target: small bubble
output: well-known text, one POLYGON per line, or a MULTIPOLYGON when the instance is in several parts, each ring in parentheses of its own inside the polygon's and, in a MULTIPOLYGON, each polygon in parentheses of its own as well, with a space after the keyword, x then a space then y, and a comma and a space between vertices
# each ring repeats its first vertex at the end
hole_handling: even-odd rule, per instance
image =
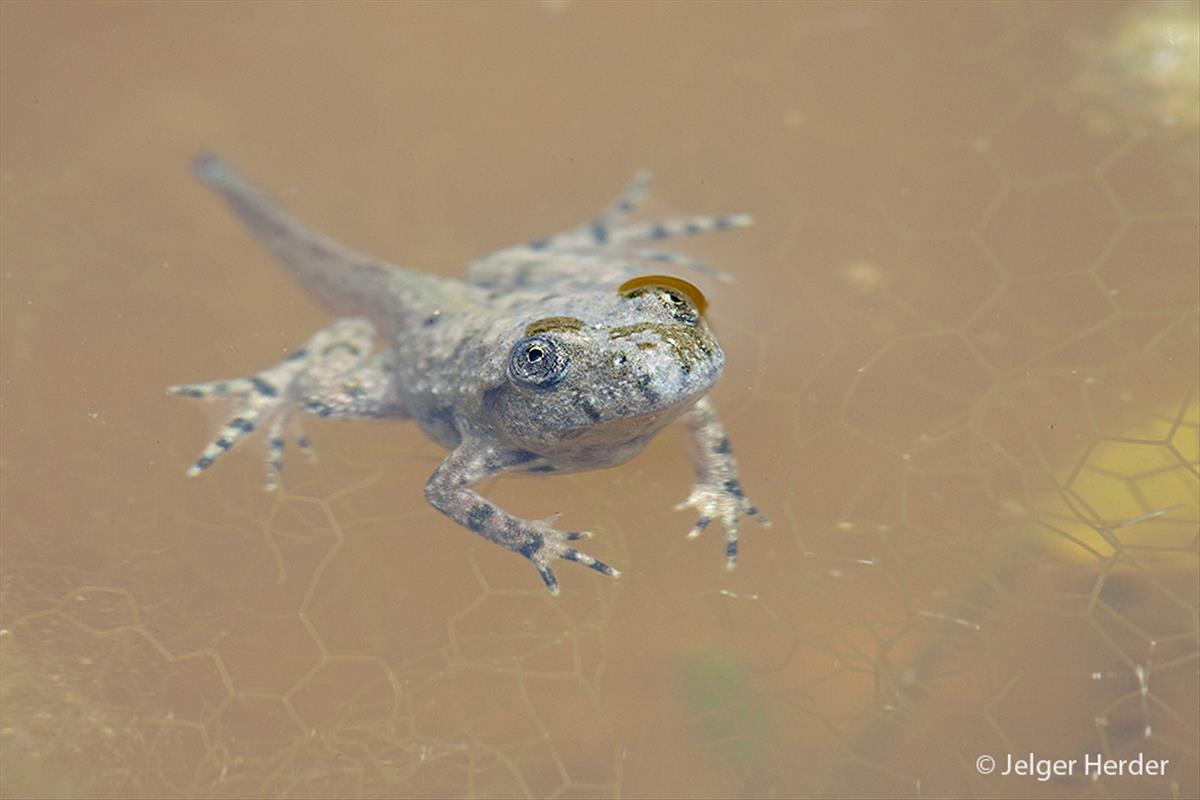
POLYGON ((1011 517, 1020 518, 1024 518, 1028 516, 1028 511, 1025 505, 1016 500, 1008 499, 1001 503, 1002 510, 1011 517))
POLYGON ((855 260, 842 265, 839 269, 840 277, 852 288, 861 293, 870 293, 882 288, 885 282, 886 274, 882 267, 875 263, 863 260, 855 260))
POLYGON ((784 113, 783 118, 783 123, 786 127, 794 129, 804 127, 807 123, 807 115, 802 111, 798 109, 793 109, 784 113))

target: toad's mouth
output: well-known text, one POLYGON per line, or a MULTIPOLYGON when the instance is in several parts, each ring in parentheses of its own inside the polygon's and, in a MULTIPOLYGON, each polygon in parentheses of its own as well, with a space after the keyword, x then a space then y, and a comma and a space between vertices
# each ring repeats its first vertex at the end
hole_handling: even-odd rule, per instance
POLYGON ((705 392, 699 391, 678 398, 668 404, 662 404, 660 399, 656 397, 656 404, 636 410, 632 409, 603 412, 585 397, 576 401, 588 418, 590 422, 561 430, 555 437, 561 441, 584 443, 609 441, 637 436, 651 435, 672 422, 689 409, 705 392))

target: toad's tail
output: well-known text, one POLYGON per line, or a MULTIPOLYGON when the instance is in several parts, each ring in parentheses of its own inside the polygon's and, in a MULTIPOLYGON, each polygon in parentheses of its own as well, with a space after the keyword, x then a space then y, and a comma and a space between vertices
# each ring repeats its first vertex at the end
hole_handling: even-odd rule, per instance
POLYGON ((206 185, 220 194, 261 244, 278 258, 289 272, 328 310, 339 316, 369 316, 384 328, 388 326, 389 317, 403 299, 391 296, 398 292, 419 294, 423 289, 423 283, 434 279, 404 270, 353 250, 311 229, 287 212, 269 195, 258 187, 232 164, 218 155, 206 153, 197 157, 194 163, 195 174, 206 185))

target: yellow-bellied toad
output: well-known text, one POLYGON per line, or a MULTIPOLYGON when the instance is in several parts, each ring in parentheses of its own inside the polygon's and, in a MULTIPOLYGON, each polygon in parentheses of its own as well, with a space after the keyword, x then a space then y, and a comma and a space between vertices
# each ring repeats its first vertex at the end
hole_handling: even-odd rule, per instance
POLYGON ((277 485, 286 433, 298 428, 292 412, 298 409, 323 417, 410 418, 451 452, 426 483, 425 496, 434 507, 468 529, 531 560, 550 591, 558 593, 552 559, 576 561, 613 577, 619 572, 569 544, 588 535, 513 516, 472 490, 474 484, 508 470, 549 473, 610 467, 632 458, 665 425, 681 419, 689 432, 697 485, 682 507, 694 507, 700 515, 690 535, 697 537, 714 518, 726 528, 726 565, 732 569, 737 557, 739 515, 759 515, 740 488, 735 460, 722 425, 706 396, 722 372, 724 356, 703 317, 705 302, 698 289, 679 278, 648 274, 647 263, 665 263, 716 272, 680 254, 651 248, 653 242, 748 224, 745 216, 675 218, 658 224, 633 223, 627 218, 648 190, 647 177, 642 173, 608 211, 588 223, 545 240, 500 250, 470 265, 464 280, 446 279, 398 268, 351 250, 303 226, 223 159, 207 154, 195 162, 199 179, 221 194, 258 239, 323 306, 340 317, 281 363, 247 378, 171 387, 171 392, 200 398, 233 397, 236 411, 188 472, 197 475, 254 430, 267 430, 267 487, 277 485), (381 337, 388 349, 372 352, 381 337))

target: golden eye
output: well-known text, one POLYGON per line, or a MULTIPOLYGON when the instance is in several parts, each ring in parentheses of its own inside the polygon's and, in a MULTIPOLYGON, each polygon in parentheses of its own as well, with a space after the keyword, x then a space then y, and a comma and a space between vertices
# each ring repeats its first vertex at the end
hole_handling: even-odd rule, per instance
POLYGON ((707 301, 700 289, 685 280, 676 277, 663 275, 647 275, 633 278, 625 282, 618 287, 618 292, 625 296, 633 296, 649 288, 657 288, 665 290, 668 295, 682 296, 694 306, 699 314, 703 314, 707 307, 707 301))

